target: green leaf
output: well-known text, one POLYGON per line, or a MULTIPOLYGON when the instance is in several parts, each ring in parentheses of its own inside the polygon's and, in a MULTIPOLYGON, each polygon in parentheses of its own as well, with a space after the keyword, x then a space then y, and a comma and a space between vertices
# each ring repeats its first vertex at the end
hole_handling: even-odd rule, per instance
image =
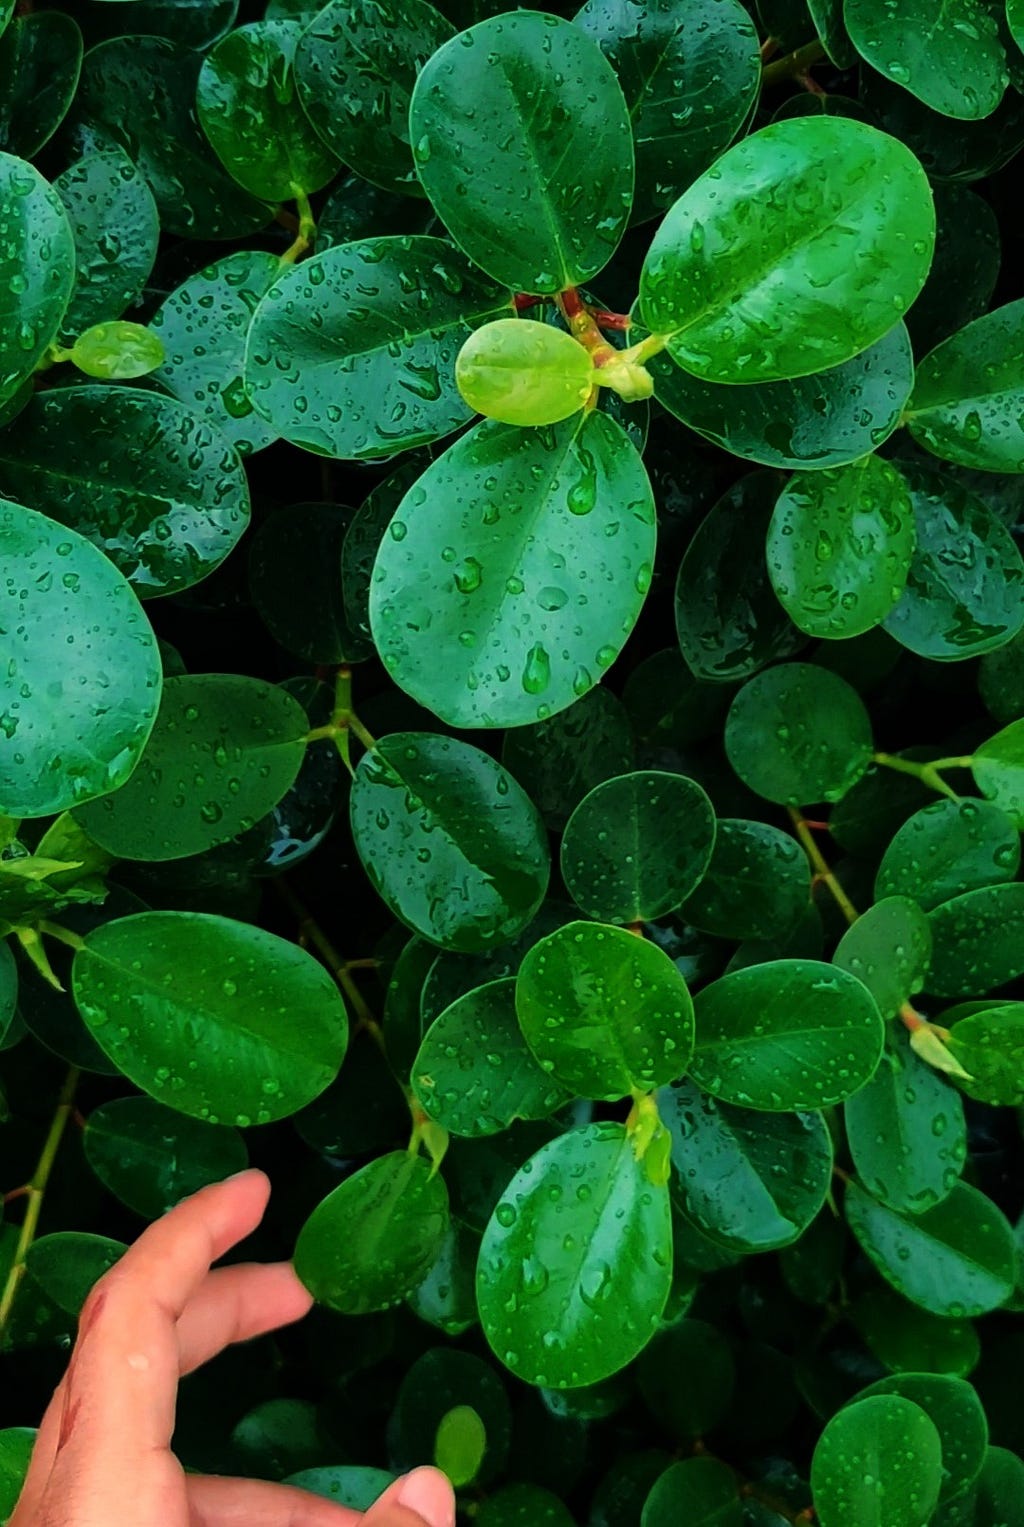
POLYGON ((81 334, 71 348, 68 357, 79 370, 90 377, 108 380, 130 380, 146 375, 156 369, 164 360, 163 345, 157 336, 145 326, 125 321, 107 321, 92 326, 81 334))
POLYGON ((249 1164, 245 1141, 234 1129, 203 1123, 145 1097, 125 1097, 103 1104, 91 1111, 81 1138, 87 1162, 108 1191, 137 1213, 149 1219, 157 1219, 185 1197, 204 1187, 241 1171, 249 1164))
POLYGON ((967 1131, 961 1099, 950 1083, 912 1051, 906 1032, 892 1032, 881 1063, 873 1078, 846 1103, 844 1114, 847 1138, 855 1169, 867 1190, 890 1209, 915 1215, 934 1207, 949 1195, 957 1185, 967 1154, 967 1131))
POLYGON ((510 318, 497 320, 478 329, 464 342, 457 359, 455 375, 460 394, 470 409, 508 424, 524 426, 554 425, 578 412, 586 402, 598 378, 590 353, 570 333, 530 319, 510 318))
POLYGON ((670 1292, 672 1264, 670 1213, 667 1188, 652 1185, 621 1124, 602 1122, 572 1130, 547 1144, 528 1161, 507 1186, 485 1230, 477 1271, 477 1295, 484 1335, 505 1366, 525 1381, 558 1390, 596 1383, 625 1367, 651 1338, 670 1292), (563 1204, 572 1195, 571 1233, 563 1204))
POLYGON ((511 941, 534 916, 546 892, 550 867, 546 835, 535 806, 506 771, 481 751, 459 740, 409 731, 388 736, 362 757, 351 789, 350 812, 354 843, 372 884, 395 915, 434 944, 464 952, 478 952, 511 941))
POLYGON ((609 415, 595 411, 552 427, 526 431, 484 420, 433 463, 404 497, 378 553, 371 593, 371 626, 384 665, 402 688, 453 726, 512 726, 545 719, 589 691, 616 658, 637 619, 650 583, 656 531, 652 490, 637 449, 609 415))
POLYGON ((305 30, 299 20, 266 20, 237 28, 220 40, 205 58, 197 82, 196 104, 199 120, 218 158, 233 178, 255 197, 277 202, 319 190, 337 174, 338 160, 320 139, 295 96, 296 85, 292 72, 297 48, 305 30))
POLYGON ((78 82, 83 56, 82 35, 73 17, 57 11, 16 16, 0 35, 0 140, 4 149, 25 159, 34 158, 58 128, 72 102, 78 82))
POLYGON ((1019 422, 1024 408, 1024 385, 1021 368, 1024 357, 1024 298, 1006 304, 972 321, 937 347, 920 362, 906 417, 909 431, 920 444, 940 458, 989 471, 1024 473, 1024 426, 1019 422))
POLYGON ((1024 720, 1017 720, 989 739, 975 750, 971 767, 978 786, 982 793, 1006 814, 1017 828, 1024 829, 1024 720))
POLYGON ((377 1158, 351 1175, 315 1208, 300 1230, 294 1253, 295 1272, 317 1300, 344 1314, 354 1315, 390 1308, 414 1290, 434 1260, 449 1222, 448 1195, 442 1178, 433 1175, 425 1160, 401 1150, 377 1158))
POLYGON ((78 122, 101 137, 105 148, 112 142, 124 149, 148 182, 158 205, 164 230, 185 238, 222 239, 244 237, 267 224, 272 210, 239 187, 217 162, 200 128, 195 106, 196 85, 202 64, 201 55, 163 37, 118 36, 89 50, 83 65, 75 112, 78 122))
POLYGON ((645 1501, 641 1518, 642 1527, 673 1527, 682 1521, 689 1527, 741 1527, 745 1519, 738 1491, 737 1476, 727 1465, 712 1457, 697 1457, 674 1463, 657 1479, 645 1501))
POLYGON ((354 512, 336 503, 295 504, 266 516, 249 545, 249 589, 254 605, 271 634, 286 650, 315 664, 329 665, 357 661, 368 655, 366 643, 354 634, 346 617, 341 571, 342 546, 354 512))
POLYGON ((717 1243, 742 1253, 774 1250, 798 1240, 821 1209, 830 1185, 833 1153, 830 1135, 819 1112, 768 1114, 735 1107, 703 1095, 688 1078, 660 1091, 658 1099, 659 1112, 672 1137, 673 1192, 698 1230, 717 1243))
POLYGON ((337 245, 361 240, 372 236, 438 233, 441 226, 429 202, 419 194, 418 181, 407 188, 411 194, 399 194, 374 185, 357 173, 350 173, 339 180, 319 210, 316 231, 316 252, 337 245))
POLYGON ((883 624, 887 632, 916 655, 939 661, 954 661, 977 656, 1006 644, 1024 625, 1024 561, 1008 530, 973 493, 946 475, 905 462, 900 467, 910 492, 916 528, 916 547, 904 594, 883 624))
POLYGON ((123 1242, 87 1232, 65 1231, 46 1235, 33 1242, 26 1255, 27 1271, 51 1301, 67 1314, 77 1317, 92 1286, 117 1262, 128 1248, 123 1242))
POLYGON ((804 469, 836 468, 858 460, 883 443, 897 427, 914 382, 912 351, 905 324, 899 323, 873 345, 840 365, 801 378, 749 384, 741 388, 699 378, 680 368, 664 353, 648 362, 658 401, 690 428, 734 454, 770 466, 804 469))
POLYGON ((746 1107, 771 1111, 821 1109, 845 1100, 866 1083, 876 1071, 882 1052, 884 1028, 874 1001, 859 979, 816 960, 785 959, 732 972, 707 986, 695 997, 696 1041, 690 1072, 699 1087, 714 1097, 746 1107))
POLYGON ((803 376, 844 363, 882 338, 914 300, 924 283, 933 251, 935 220, 930 189, 920 164, 902 143, 850 118, 816 118, 776 122, 734 145, 671 207, 650 247, 640 280, 641 319, 649 330, 669 337, 669 354, 686 370, 711 382, 764 382, 803 376), (759 211, 769 199, 774 211, 767 223, 759 211))
POLYGON ((0 1519, 6 1522, 13 1512, 21 1493, 37 1434, 36 1429, 28 1427, 11 1427, 0 1430, 0 1519))
POLYGON ((453 1217, 436 1257, 422 1280, 407 1297, 407 1305, 418 1317, 451 1337, 459 1336, 479 1323, 475 1293, 475 1272, 480 1240, 480 1234, 453 1217))
POLYGON ((444 1415, 438 1427, 435 1444, 434 1463, 448 1478, 453 1487, 457 1489, 472 1483, 475 1479, 486 1447, 487 1435, 482 1419, 470 1405, 455 1406, 444 1415))
POLYGON ((733 700, 725 725, 725 749, 732 767, 747 786, 770 801, 796 806, 807 803, 840 800, 873 762, 872 726, 867 710, 855 690, 844 679, 817 665, 792 663, 775 666, 751 678, 733 700))
POLYGON ((7 1032, 15 1015, 18 996, 18 972, 9 944, 4 941, 0 946, 0 1041, 7 1032))
POLYGON ((575 1527, 574 1519, 560 1498, 548 1490, 526 1482, 504 1486, 484 1499, 476 1519, 480 1527, 575 1527))
POLYGON ((815 28, 830 59, 840 69, 849 69, 857 62, 857 56, 845 24, 843 0, 807 0, 808 9, 815 28))
POLYGON ((208 674, 167 679, 159 714, 139 766, 125 786, 77 813, 76 818, 95 841, 118 857, 154 862, 200 853, 247 830, 278 803, 295 780, 303 759, 308 721, 302 707, 284 690, 244 676, 208 674))
POLYGON ((899 827, 884 853, 875 881, 875 897, 911 896, 926 912, 957 896, 973 890, 1015 879, 1021 862, 1020 835, 1010 818, 998 806, 972 799, 956 800, 942 799, 922 808, 899 827))
POLYGON ((75 250, 71 227, 58 194, 30 165, 11 155, 0 152, 0 198, 6 211, 0 239, 0 283, 5 293, 2 324, 0 328, 0 402, 12 397, 34 370, 53 339, 71 295, 75 270, 75 250))
POLYGON ((410 135, 422 130, 410 124, 410 99, 419 72, 434 53, 454 36, 450 22, 425 0, 334 0, 323 8, 316 7, 296 52, 295 73, 299 99, 314 127, 335 155, 381 188, 422 196, 410 148, 410 135))
POLYGON ((1024 1518, 1024 1463, 1017 1454, 1000 1447, 989 1447, 981 1474, 972 1493, 972 1503, 975 1514, 973 1527, 1019 1527, 1024 1518))
POLYGON ((580 1096, 610 1100, 660 1086, 685 1072, 693 1047, 693 1004, 685 981, 667 955, 650 942, 620 928, 574 921, 542 940, 525 954, 516 983, 516 1010, 526 1042, 543 1069, 580 1096))
POLYGON ((931 930, 925 914, 915 900, 903 895, 884 898, 866 910, 842 937, 833 957, 835 964, 861 980, 875 999, 883 1018, 894 1018, 906 1001, 925 986, 932 950, 931 930))
POLYGON ((423 1460, 433 1461, 439 1425, 453 1409, 471 1406, 484 1426, 486 1448, 479 1462, 478 1485, 487 1487, 495 1477, 506 1473, 512 1426, 512 1413, 503 1379, 489 1362, 474 1354, 439 1345, 422 1353, 405 1373, 400 1384, 388 1428, 389 1457, 398 1468, 408 1468, 423 1460))
POLYGON ((916 355, 922 356, 987 311, 1000 273, 1001 243, 998 219, 987 201, 966 187, 955 184, 939 184, 934 187, 937 222, 937 238, 933 263, 921 294, 906 316, 916 355))
POLYGON ((868 1290, 857 1299, 851 1310, 851 1315, 861 1335, 876 1358, 888 1368, 900 1372, 948 1372, 964 1377, 976 1366, 980 1355, 980 1344, 974 1324, 934 1316, 909 1303, 886 1286, 868 1290))
POLYGON ((988 1445, 988 1427, 981 1401, 971 1385, 955 1375, 923 1373, 904 1373, 885 1377, 861 1392, 855 1403, 874 1395, 898 1395, 920 1407, 930 1418, 938 1431, 941 1443, 943 1474, 940 1504, 962 1497, 981 1472, 988 1445))
POLYGON ((882 1394, 857 1400, 831 1417, 815 1448, 810 1470, 816 1517, 826 1527, 904 1527, 925 1527, 938 1501, 942 1477, 942 1449, 939 1434, 930 1417, 915 1403, 898 1395, 882 1394))
POLYGON ((218 428, 244 456, 260 450, 277 438, 277 433, 254 409, 243 379, 245 348, 255 309, 284 268, 276 256, 255 249, 232 253, 192 275, 165 300, 152 317, 152 327, 163 343, 167 361, 156 372, 156 380, 218 428))
POLYGON ((673 0, 644 0, 639 6, 626 0, 587 0, 573 22, 597 42, 613 66, 626 98, 636 157, 636 184, 631 221, 643 222, 663 212, 720 154, 741 129, 754 102, 761 78, 757 34, 747 13, 736 0, 699 0, 682 8, 673 0))
POLYGON ((366 240, 331 248, 283 274, 266 293, 251 323, 245 355, 245 391, 256 410, 283 437, 318 454, 371 461, 442 437, 468 421, 472 413, 459 394, 453 373, 457 352, 474 327, 509 311, 509 294, 485 278, 443 240, 422 236, 366 240))
POLYGON ((941 997, 980 996, 1024 974, 1024 884, 1015 882, 981 888, 953 898, 929 913, 933 937, 933 955, 928 984, 929 990, 941 997))
POLYGON ((159 238, 159 216, 149 185, 123 150, 116 148, 86 154, 55 180, 53 186, 64 206, 74 239, 75 259, 74 288, 61 324, 61 334, 70 338, 96 322, 117 318, 138 298, 153 267, 159 238))
POLYGON ((368 1466, 344 1465, 328 1465, 301 1470, 286 1477, 283 1483, 294 1486, 345 1507, 365 1512, 375 1503, 397 1476, 386 1470, 368 1466))
POLYGON ((204 50, 217 41, 234 23, 239 7, 239 0, 77 0, 76 10, 88 10, 87 23, 90 38, 101 39, 124 36, 164 36, 192 50, 204 50))
POLYGON ((266 931, 228 918, 201 913, 151 911, 120 919, 93 930, 75 957, 71 979, 76 1005, 102 1048, 137 1087, 189 1117, 244 1127, 286 1118, 323 1091, 336 1075, 346 1052, 348 1025, 343 1001, 330 975, 307 952, 266 931))
POLYGON ((628 771, 635 762, 635 747, 629 718, 620 699, 609 690, 599 685, 548 720, 506 731, 502 749, 502 763, 530 794, 548 826, 557 831, 564 828, 570 815, 590 791, 605 780, 628 771))
POLYGON ((654 920, 677 908, 701 881, 711 859, 716 835, 715 813, 705 791, 694 781, 683 776, 652 769, 621 775, 597 785, 575 809, 566 827, 561 848, 561 869, 566 888, 588 917, 609 923, 628 924, 654 920))
POLYGON ((545 1118, 568 1098, 563 1088, 538 1065, 526 1044, 516 1016, 516 981, 506 978, 483 985, 457 999, 429 1027, 413 1064, 411 1083, 422 1109, 453 1134, 471 1137, 493 1134, 506 1129, 514 1119, 545 1118))
POLYGON ((434 53, 420 75, 411 101, 409 124, 417 172, 429 198, 455 241, 478 266, 509 287, 532 293, 551 293, 586 282, 606 265, 624 232, 632 202, 634 167, 629 111, 616 75, 596 43, 579 28, 554 16, 524 11, 481 21, 434 53))
POLYGON ((16 427, 0 434, 0 490, 34 504, 44 513, 87 538, 104 551, 141 597, 174 593, 205 578, 234 548, 249 523, 249 493, 241 461, 221 435, 185 406, 154 392, 94 385, 49 390, 37 396, 18 419, 16 427))
POLYGON ((953 1025, 947 1047, 971 1078, 970 1082, 961 1080, 958 1085, 973 1099, 995 1105, 1020 1106, 1024 1101, 1024 1003, 1007 1003, 990 1006, 982 1003, 982 1010, 966 1014, 953 1025))
POLYGON ((994 10, 978 0, 949 0, 937 12, 929 0, 909 0, 899 12, 899 47, 894 46, 890 35, 892 15, 881 0, 844 0, 844 18, 851 40, 862 58, 937 112, 952 118, 971 120, 990 116, 999 104, 1009 82, 1005 53, 999 37, 994 10))
POLYGON ((777 596, 796 626, 811 636, 834 640, 852 637, 874 628, 887 616, 903 594, 915 546, 914 513, 901 473, 887 462, 871 454, 842 468, 793 474, 776 503, 767 537, 768 572, 777 596))
POLYGON ((738 819, 719 819, 712 856, 702 882, 681 907, 680 916, 703 931, 725 938, 773 938, 785 935, 802 916, 810 895, 810 873, 807 859, 796 839, 772 825, 738 819))
POLYGON ((784 613, 771 586, 764 551, 765 538, 778 492, 778 478, 765 470, 743 476, 718 501, 698 526, 680 564, 675 591, 675 621, 680 650, 691 671, 700 679, 726 681, 746 678, 771 661, 791 656, 806 642, 784 613))
POLYGON ((120 787, 135 768, 152 728, 160 698, 161 672, 156 640, 132 589, 108 559, 83 537, 31 510, 0 500, 0 542, 3 546, 8 595, 3 618, 9 648, 0 689, 0 810, 18 817, 46 816, 120 787))
POLYGON ((845 1216, 863 1251, 885 1280, 908 1300, 935 1315, 958 1319, 986 1313, 1001 1306, 1012 1294, 1016 1277, 1016 1251, 1011 1228, 1000 1210, 976 1188, 959 1182, 940 1204, 914 1216, 900 1213, 880 1203, 854 1181, 846 1187, 845 1216))

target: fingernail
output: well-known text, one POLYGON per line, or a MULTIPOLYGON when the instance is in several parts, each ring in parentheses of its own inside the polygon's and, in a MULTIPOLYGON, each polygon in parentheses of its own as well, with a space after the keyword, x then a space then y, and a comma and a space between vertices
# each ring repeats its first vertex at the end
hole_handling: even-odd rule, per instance
POLYGON ((402 1480, 396 1496, 397 1504, 419 1515, 429 1527, 454 1527, 455 1517, 454 1495, 449 1481, 439 1470, 429 1467, 422 1467, 412 1471, 402 1480))

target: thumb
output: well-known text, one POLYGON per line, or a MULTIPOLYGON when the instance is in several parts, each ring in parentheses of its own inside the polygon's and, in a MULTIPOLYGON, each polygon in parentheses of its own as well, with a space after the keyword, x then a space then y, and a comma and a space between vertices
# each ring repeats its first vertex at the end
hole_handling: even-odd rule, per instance
POLYGON ((364 1519, 365 1527, 455 1527, 455 1503, 453 1490, 446 1476, 434 1467, 421 1467, 414 1470, 395 1481, 369 1510, 364 1519))

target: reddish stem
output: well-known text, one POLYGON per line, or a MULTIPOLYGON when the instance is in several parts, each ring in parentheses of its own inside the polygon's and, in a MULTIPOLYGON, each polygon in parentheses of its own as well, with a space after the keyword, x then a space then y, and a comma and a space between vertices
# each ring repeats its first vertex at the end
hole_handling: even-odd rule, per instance
POLYGON ((591 315, 600 327, 620 331, 627 331, 631 325, 631 320, 629 314, 621 314, 599 309, 589 308, 591 315))
POLYGON ((513 298, 513 305, 518 313, 539 304, 543 301, 543 297, 525 293, 516 293, 513 298))
POLYGON ((804 72, 796 76, 796 82, 802 86, 808 92, 820 97, 824 97, 827 93, 813 77, 809 72, 804 72))

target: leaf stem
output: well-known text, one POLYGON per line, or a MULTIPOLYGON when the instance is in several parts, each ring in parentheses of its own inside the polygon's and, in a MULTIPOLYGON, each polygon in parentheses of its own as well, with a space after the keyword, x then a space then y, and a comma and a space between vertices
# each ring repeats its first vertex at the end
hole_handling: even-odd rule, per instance
POLYGON ((52 937, 76 951, 80 950, 85 947, 85 939, 78 934, 62 925, 45 920, 41 920, 38 924, 39 931, 52 937))
POLYGON ((292 244, 280 257, 280 264, 285 265, 292 264, 312 246, 316 233, 316 226, 308 197, 302 187, 293 182, 291 186, 298 212, 298 230, 292 244))
POLYGON ((71 1067, 67 1073, 53 1118, 34 1173, 23 1191, 28 1200, 12 1264, 0 1297, 0 1335, 4 1331, 11 1315, 18 1289, 25 1273, 28 1254, 36 1234, 43 1200, 64 1131, 74 1106, 74 1097, 80 1074, 77 1068, 71 1067))
POLYGON ((825 58, 825 49, 819 38, 815 38, 813 41, 769 64, 763 67, 761 80, 764 87, 768 87, 791 80, 796 79, 805 74, 810 67, 825 58))
POLYGON ((927 787, 935 790, 953 800, 960 800, 959 796, 942 777, 942 771, 953 768, 970 768, 974 760, 973 755, 958 755, 939 759, 929 763, 922 763, 877 751, 874 755, 874 762, 890 769, 916 777, 927 787))
POLYGON ((800 812, 791 806, 788 811, 798 838, 804 848, 818 881, 827 887, 849 924, 855 923, 860 915, 838 881, 813 837, 809 825, 800 812))
MULTIPOLYGON (((365 1030, 382 1051, 386 1054, 383 1031, 351 975, 349 963, 343 958, 302 901, 281 877, 271 883, 298 923, 300 936, 308 941, 316 950, 348 1000, 357 1016, 359 1029, 365 1030)), ((360 966, 366 962, 356 962, 360 966)))

